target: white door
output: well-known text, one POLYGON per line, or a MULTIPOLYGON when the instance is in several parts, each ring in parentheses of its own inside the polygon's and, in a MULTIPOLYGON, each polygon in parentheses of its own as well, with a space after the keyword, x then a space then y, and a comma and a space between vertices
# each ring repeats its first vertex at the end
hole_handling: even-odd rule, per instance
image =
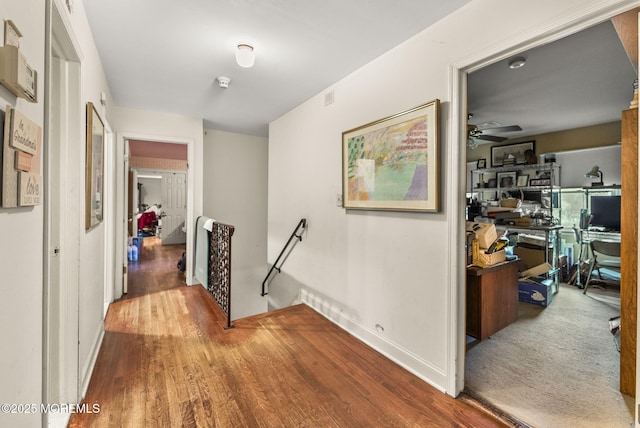
POLYGON ((174 172, 172 173, 162 173, 162 202, 160 224, 160 237, 163 245, 176 244, 181 244, 186 242, 185 222, 187 201, 186 200, 186 172, 174 172))

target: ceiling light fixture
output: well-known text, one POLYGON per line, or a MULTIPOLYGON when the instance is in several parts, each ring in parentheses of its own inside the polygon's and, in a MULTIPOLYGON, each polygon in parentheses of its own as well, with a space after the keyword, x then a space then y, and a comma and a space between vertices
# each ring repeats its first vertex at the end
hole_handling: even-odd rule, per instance
POLYGON ((508 64, 510 69, 516 69, 520 68, 524 66, 527 60, 523 57, 516 57, 511 60, 510 60, 508 64))
POLYGON ((245 44, 240 44, 237 46, 236 55, 235 53, 237 63, 240 67, 247 68, 251 68, 255 62, 255 58, 254 49, 251 45, 245 44))

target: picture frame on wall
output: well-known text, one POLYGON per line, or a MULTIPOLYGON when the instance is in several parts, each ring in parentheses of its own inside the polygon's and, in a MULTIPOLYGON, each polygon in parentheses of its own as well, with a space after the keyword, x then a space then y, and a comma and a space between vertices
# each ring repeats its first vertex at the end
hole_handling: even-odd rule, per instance
POLYGON ((481 159, 477 160, 476 168, 478 169, 482 169, 486 168, 486 159, 482 158, 484 159, 481 159))
POLYGON ((518 164, 525 164, 526 158, 526 153, 529 149, 535 154, 535 140, 518 143, 496 146, 491 146, 491 161, 492 167, 497 167, 518 164))
POLYGON ((93 104, 89 101, 86 108, 86 165, 85 188, 85 229, 89 229, 102 222, 104 209, 103 204, 104 150, 104 125, 93 104))
POLYGON ((395 115, 343 132, 342 137, 342 164, 343 208, 348 209, 436 212, 440 210, 440 173, 439 169, 440 143, 439 139, 440 101, 436 99, 427 103, 395 115))

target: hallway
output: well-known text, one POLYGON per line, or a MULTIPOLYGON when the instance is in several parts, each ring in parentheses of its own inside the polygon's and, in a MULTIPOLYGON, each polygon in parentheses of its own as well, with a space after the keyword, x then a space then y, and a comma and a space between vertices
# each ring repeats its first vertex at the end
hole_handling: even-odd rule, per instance
POLYGON ((89 405, 100 404, 100 413, 74 414, 69 427, 138 426, 247 427, 318 426, 356 427, 368 426, 446 426, 485 427, 506 426, 476 408, 441 393, 369 348, 306 306, 300 305, 282 310, 235 321, 236 329, 224 330, 226 319, 202 287, 185 287, 183 274, 176 269, 176 264, 183 250, 182 246, 149 245, 145 239, 138 262, 130 267, 128 295, 111 305, 105 323, 105 336, 85 400, 89 405))

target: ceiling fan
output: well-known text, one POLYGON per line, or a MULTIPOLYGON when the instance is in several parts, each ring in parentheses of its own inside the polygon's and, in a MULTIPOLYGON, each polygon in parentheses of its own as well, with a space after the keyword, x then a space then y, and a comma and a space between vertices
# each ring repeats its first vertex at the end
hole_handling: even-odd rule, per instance
MULTIPOLYGON (((508 138, 489 134, 492 133, 498 133, 522 131, 522 128, 518 125, 503 126, 496 122, 489 122, 478 125, 467 125, 468 134, 467 143, 472 150, 478 146, 480 140, 495 142, 502 142, 508 138)), ((469 118, 473 117, 470 113, 469 118)))

